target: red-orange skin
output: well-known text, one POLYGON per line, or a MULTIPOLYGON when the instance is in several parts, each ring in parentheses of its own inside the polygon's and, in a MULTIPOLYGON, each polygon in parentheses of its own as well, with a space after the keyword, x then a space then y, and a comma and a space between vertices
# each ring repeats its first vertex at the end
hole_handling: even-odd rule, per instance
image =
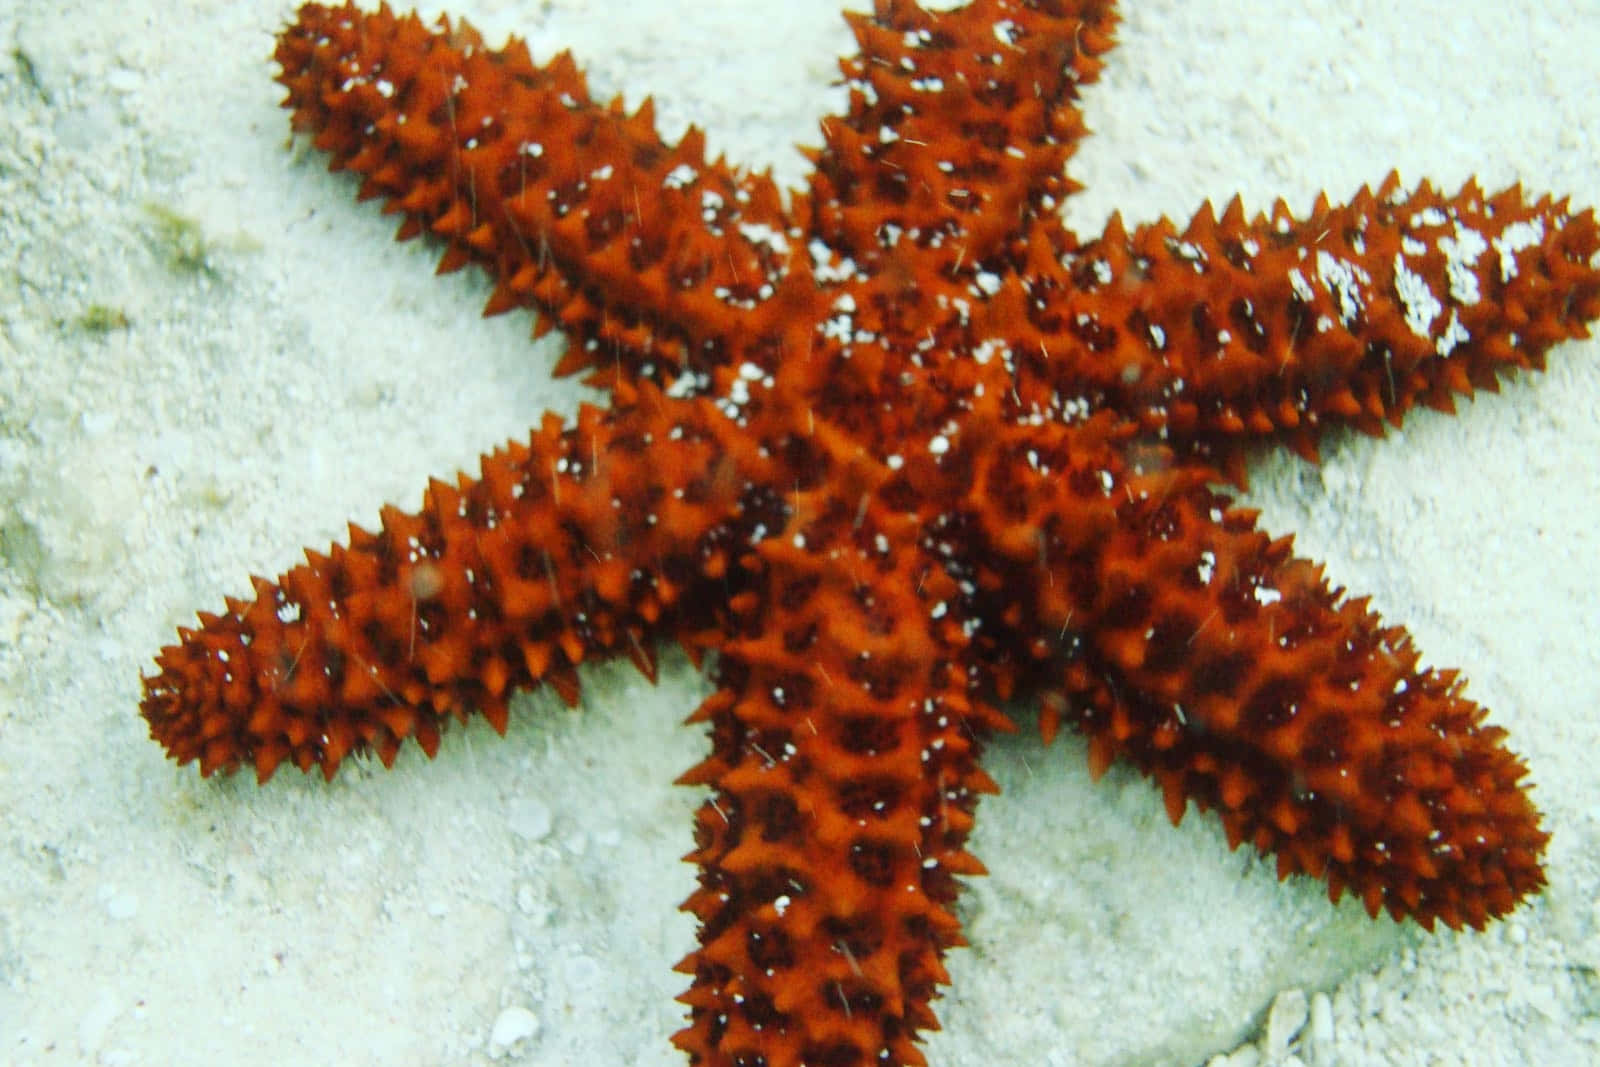
POLYGON ((1282 443, 1311 458, 1329 427, 1373 432, 1530 366, 1600 314, 1600 238, 1592 213, 1509 191, 1401 189, 1393 176, 1340 207, 1320 198, 1305 217, 1204 208, 1182 231, 1166 220, 1085 239, 1064 229, 1054 209, 1074 188, 1064 167, 1085 130, 1076 103, 1113 43, 1109 0, 982 0, 946 14, 879 0, 872 15, 850 17, 861 52, 843 61, 850 110, 825 121, 810 183, 786 202, 769 179, 705 160, 699 133, 662 144, 650 114, 592 102, 569 55, 537 67, 519 41, 489 52, 470 26, 306 4, 276 48, 294 125, 403 219, 402 238, 427 232, 446 245, 441 270, 478 263, 496 282, 488 314, 525 306, 571 338, 558 372, 587 371, 613 398, 483 458, 480 477, 430 485, 416 514, 385 508, 378 532, 362 531, 181 633, 144 686, 151 736, 205 774, 251 765, 263 781, 284 761, 331 776, 345 756, 372 750, 388 765, 408 736, 433 755, 446 722, 479 711, 503 731, 511 692, 547 682, 575 703, 581 662, 625 654, 651 675, 658 641, 715 653, 714 693, 690 718, 708 726, 712 753, 681 780, 711 790, 694 826, 700 946, 683 961, 690 1023, 673 1038, 695 1065, 918 1065, 947 948, 960 944, 956 877, 983 872, 964 847, 979 796, 995 789, 977 763, 983 739, 1011 726, 1001 702, 1035 699, 1047 741, 1064 720, 1085 734, 1094 774, 1126 757, 1159 783, 1174 823, 1190 800, 1219 814, 1229 841, 1277 854, 1279 877, 1305 872, 1397 918, 1479 927, 1543 886, 1539 817, 1520 784, 1526 770, 1450 672, 1421 669, 1407 634, 1349 598, 1215 488, 1241 479, 1249 450, 1282 443))

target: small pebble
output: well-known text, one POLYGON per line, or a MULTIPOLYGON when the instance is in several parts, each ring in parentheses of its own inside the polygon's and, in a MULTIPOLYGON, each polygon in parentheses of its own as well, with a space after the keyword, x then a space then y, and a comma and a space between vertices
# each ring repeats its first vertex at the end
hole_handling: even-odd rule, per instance
POLYGON ((520 1006, 510 1006, 501 1011, 493 1025, 490 1038, 490 1056, 498 1059, 516 1043, 536 1036, 540 1026, 539 1018, 531 1011, 520 1006))
POLYGON ((1269 1012, 1263 1044, 1263 1051, 1270 1062, 1282 1062, 1290 1044, 1304 1027, 1308 1017, 1308 1001, 1304 992, 1297 989, 1283 991, 1275 997, 1269 1012))
POLYGON ((121 67, 110 70, 105 77, 105 83, 107 87, 118 93, 129 93, 137 90, 143 85, 143 77, 140 72, 121 67))
POLYGON ((1234 1050, 1231 1054, 1219 1058, 1221 1062, 1219 1067, 1257 1067, 1261 1062, 1261 1056, 1259 1050, 1253 1045, 1246 1045, 1234 1050))
POLYGON ((108 991, 102 991, 91 1007, 80 1017, 78 1025, 78 1042, 81 1053, 92 1060, 100 1053, 111 1026, 122 1009, 113 994, 108 991))
POLYGON ((1315 1067, 1332 1067, 1336 1064, 1334 1017, 1331 1001, 1326 993, 1319 992, 1313 995, 1310 1005, 1310 1028, 1307 1040, 1309 1054, 1315 1067))
POLYGON ((79 422, 85 436, 91 438, 99 438, 116 425, 116 415, 109 411, 85 411, 80 414, 79 422))
POLYGON ((521 800, 514 806, 509 814, 508 822, 511 829, 517 836, 529 841, 540 841, 549 835, 552 825, 552 816, 548 807, 536 798, 529 797, 521 800))

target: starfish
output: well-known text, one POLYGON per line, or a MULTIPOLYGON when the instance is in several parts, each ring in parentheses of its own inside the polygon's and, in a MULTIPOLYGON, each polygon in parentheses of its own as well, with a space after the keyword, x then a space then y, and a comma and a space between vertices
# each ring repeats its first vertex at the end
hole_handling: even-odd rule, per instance
POLYGON ((517 39, 493 52, 466 23, 305 4, 276 46, 293 123, 403 221, 398 235, 443 241, 442 272, 477 263, 494 281, 486 315, 525 307, 571 341, 556 373, 584 373, 611 401, 540 421, 529 437, 484 456, 478 477, 430 483, 417 512, 385 507, 380 522, 208 614, 159 655, 141 705, 153 738, 206 775, 251 766, 263 782, 285 763, 331 777, 345 758, 370 751, 389 766, 408 737, 432 757, 447 724, 478 712, 504 733, 512 693, 545 683, 576 705, 582 664, 624 655, 653 679, 657 645, 674 640, 708 668, 715 690, 688 719, 707 728, 711 753, 679 780, 710 791, 694 820, 698 946, 683 962, 689 1023, 673 1039, 695 1065, 919 1065, 947 950, 963 943, 955 906, 962 879, 984 871, 965 847, 980 797, 996 788, 978 764, 985 739, 1015 728, 1008 708, 1033 705, 1046 743, 1065 724, 1084 734, 1093 775, 1125 758, 1156 782, 1174 824, 1192 803, 1219 816, 1231 849, 1242 844, 1398 920, 1479 928, 1542 888, 1543 833, 1517 758, 1453 672, 1423 667, 1408 634, 1349 597, 1227 496, 1255 454, 1282 445, 1313 461, 1327 431, 1383 432, 1420 404, 1438 409, 1528 367, 1600 315, 1600 233, 1592 213, 1520 191, 1405 189, 1394 174, 1345 203, 1247 216, 1237 198, 1178 227, 1167 219, 1080 237, 1060 222, 1069 158, 1086 133, 1077 102, 1114 43, 1111 0, 979 0, 950 12, 878 0, 871 15, 848 15, 859 51, 842 61, 849 109, 824 121, 807 188, 784 195, 768 176, 707 160, 699 131, 664 144, 647 101, 636 111, 592 101, 569 54, 537 66, 517 39))

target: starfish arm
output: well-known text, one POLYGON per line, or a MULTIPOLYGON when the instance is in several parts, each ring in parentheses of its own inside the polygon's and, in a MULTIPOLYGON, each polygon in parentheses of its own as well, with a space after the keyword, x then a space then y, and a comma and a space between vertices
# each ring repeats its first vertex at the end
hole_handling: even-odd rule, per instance
POLYGON ((1464 697, 1454 672, 1420 668, 1410 636, 1327 583, 1319 566, 1292 555, 1290 538, 1273 540, 1256 528, 1254 512, 1236 508, 1206 485, 1203 469, 1174 467, 1157 454, 1129 459, 1124 431, 1094 445, 1080 439, 1072 452, 1039 450, 1045 467, 1005 452, 974 482, 976 496, 1013 501, 986 519, 1004 580, 991 584, 1033 597, 1014 614, 1046 671, 1046 730, 1063 715, 1087 734, 1092 771, 1098 776, 1116 756, 1127 758, 1159 783, 1174 823, 1190 801, 1218 811, 1232 847, 1244 841, 1277 855, 1279 877, 1302 872, 1327 879, 1333 900, 1349 889, 1374 913, 1479 927, 1545 884, 1538 860, 1547 838, 1524 789, 1524 763, 1503 746, 1504 731, 1484 724, 1485 711, 1464 697))
POLYGON ((512 444, 483 458, 480 478, 432 483, 414 515, 388 506, 375 534, 351 525, 349 545, 314 554, 273 582, 255 577, 253 601, 229 599, 224 614, 206 614, 158 656, 156 674, 145 678, 142 711, 152 734, 180 764, 198 759, 203 775, 249 763, 264 782, 284 760, 331 777, 346 755, 371 748, 388 766, 403 739, 414 736, 431 758, 447 721, 479 710, 503 733, 511 690, 547 682, 571 705, 579 696, 575 667, 587 659, 625 654, 652 677, 655 638, 675 636, 694 647, 697 631, 715 625, 696 604, 721 603, 701 586, 723 587, 739 532, 743 480, 729 469, 738 444, 723 439, 729 425, 706 401, 672 402, 645 388, 640 403, 607 412, 587 406, 569 428, 551 414, 525 444, 512 444))
POLYGON ((909 516, 876 528, 873 516, 853 529, 850 509, 832 537, 811 526, 800 544, 786 536, 759 545, 760 597, 718 652, 717 689, 691 720, 709 722, 714 752, 680 781, 715 790, 696 818, 696 849, 686 858, 700 866, 699 888, 683 906, 700 920, 700 947, 678 966, 694 980, 681 1000, 690 1007, 690 1022, 674 1039, 699 1067, 760 1063, 773 1067, 826 1063, 925 1064, 914 1043, 918 1032, 938 1026, 929 1003, 947 976, 941 962, 945 949, 963 943, 953 907, 959 876, 983 873, 980 863, 964 850, 979 795, 996 789, 975 763, 981 738, 1010 724, 980 693, 981 671, 969 664, 957 582, 915 546, 917 522, 909 516))
POLYGON ((1049 213, 1077 186, 1064 176, 1065 163, 1087 132, 1077 105, 1080 87, 1095 80, 1113 41, 1116 5, 1108 0, 977 0, 953 11, 927 11, 910 0, 876 0, 872 14, 848 14, 859 51, 840 62, 851 95, 847 113, 822 121, 823 147, 812 154, 816 167, 809 194, 814 233, 837 253, 873 274, 889 263, 913 285, 982 268, 1025 234, 1032 218, 1049 213))
POLYGON ((650 100, 629 116, 617 100, 604 107, 590 100, 584 79, 567 52, 538 67, 515 36, 499 51, 488 50, 465 20, 428 29, 416 16, 305 4, 279 38, 275 55, 295 130, 312 132, 315 146, 333 156, 329 167, 361 175, 360 198, 386 197, 385 212, 404 214, 399 239, 429 232, 446 241, 440 272, 477 262, 496 283, 484 314, 534 308, 540 332, 554 325, 573 339, 559 374, 596 366, 669 379, 683 366, 701 368, 733 358, 724 349, 746 310, 766 299, 787 270, 789 221, 770 176, 733 173, 722 161, 706 162, 703 134, 692 127, 676 145, 664 144, 655 130, 650 100))
POLYGON ((1166 219, 1128 233, 1115 217, 1101 237, 1063 255, 1040 251, 1014 303, 1038 302, 1019 350, 1039 354, 1027 392, 1086 397, 1131 413, 1181 447, 1223 449, 1253 439, 1278 438, 1313 458, 1322 432, 1346 424, 1375 435, 1419 404, 1453 412, 1453 396, 1496 387, 1513 368, 1541 368, 1551 345, 1588 334, 1586 324, 1600 316, 1600 233, 1592 211, 1573 212, 1564 200, 1529 199, 1515 186, 1488 197, 1472 182, 1448 198, 1425 183, 1407 193, 1392 174, 1375 192, 1364 188, 1347 204, 1333 207, 1322 197, 1303 219, 1295 219, 1281 200, 1269 214, 1247 221, 1236 198, 1217 219, 1208 204, 1181 233, 1166 219))

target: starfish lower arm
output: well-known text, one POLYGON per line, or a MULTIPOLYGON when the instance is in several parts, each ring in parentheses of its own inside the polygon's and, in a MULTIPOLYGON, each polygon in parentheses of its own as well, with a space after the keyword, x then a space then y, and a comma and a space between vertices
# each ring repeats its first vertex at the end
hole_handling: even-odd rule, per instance
POLYGON ((1035 649, 1055 683, 1042 686, 1048 733, 1061 712, 1088 738, 1091 769, 1098 776, 1117 758, 1128 758, 1160 786, 1174 824, 1190 801, 1218 812, 1232 848, 1247 840, 1263 853, 1277 853, 1279 878, 1300 872, 1327 879, 1334 901, 1348 888, 1370 912, 1478 928, 1545 884, 1538 860, 1547 838, 1524 790, 1525 765, 1503 746, 1504 731, 1482 724, 1486 712, 1462 696, 1455 672, 1421 669, 1410 635, 1328 585, 1319 566, 1292 554, 1292 538, 1273 539, 1255 527, 1255 516, 1181 470, 1128 462, 1114 449, 1060 456, 1046 476, 1018 456, 995 458, 1021 469, 985 473, 984 485, 1002 484, 1021 505, 996 542, 1015 570, 995 584, 1015 590, 1029 577, 1037 597, 1018 614, 1029 624, 1010 643, 1035 649))

